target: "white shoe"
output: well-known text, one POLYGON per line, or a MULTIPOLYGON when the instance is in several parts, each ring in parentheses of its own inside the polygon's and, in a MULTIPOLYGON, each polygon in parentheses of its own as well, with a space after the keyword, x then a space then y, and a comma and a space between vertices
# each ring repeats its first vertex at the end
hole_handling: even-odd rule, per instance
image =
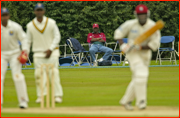
POLYGON ((138 107, 140 110, 144 110, 146 107, 146 105, 143 99, 138 106, 138 107))
POLYGON ((58 103, 62 103, 62 98, 60 97, 55 97, 55 102, 58 103))
POLYGON ((39 97, 36 99, 36 103, 40 103, 41 101, 41 97, 39 97))
POLYGON ((97 66, 97 62, 93 62, 93 67, 96 67, 97 66))
POLYGON ((132 111, 133 109, 132 105, 130 104, 133 102, 128 102, 127 104, 123 104, 119 102, 122 106, 124 106, 126 110, 132 111))
POLYGON ((101 58, 97 61, 100 62, 104 61, 103 60, 103 58, 101 58))
POLYGON ((21 109, 24 109, 28 108, 28 105, 26 101, 22 101, 24 102, 21 102, 19 106, 21 109))

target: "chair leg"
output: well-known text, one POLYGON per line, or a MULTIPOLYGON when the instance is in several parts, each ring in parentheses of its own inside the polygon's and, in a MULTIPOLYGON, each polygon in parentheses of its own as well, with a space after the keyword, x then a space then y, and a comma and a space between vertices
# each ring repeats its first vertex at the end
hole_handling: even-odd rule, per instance
POLYGON ((173 52, 174 55, 175 65, 177 65, 176 61, 176 57, 175 50, 173 52))
POLYGON ((162 65, 162 63, 160 62, 162 62, 161 58, 161 54, 163 54, 159 52, 159 64, 162 65))
POLYGON ((156 64, 158 59, 159 48, 158 51, 156 58, 156 64))
POLYGON ((171 54, 170 59, 170 63, 172 60, 171 61, 172 57, 172 51, 169 53, 171 54))

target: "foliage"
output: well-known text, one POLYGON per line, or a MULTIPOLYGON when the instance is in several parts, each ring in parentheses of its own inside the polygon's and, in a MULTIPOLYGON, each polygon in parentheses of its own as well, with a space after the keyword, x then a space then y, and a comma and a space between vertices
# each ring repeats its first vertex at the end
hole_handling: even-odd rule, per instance
MULTIPOLYGON (((177 42, 178 42, 179 37, 179 5, 178 1, 43 1, 46 8, 46 16, 53 18, 56 21, 61 33, 62 38, 60 44, 65 44, 65 39, 69 36, 73 37, 77 39, 82 43, 86 43, 87 35, 88 33, 92 32, 92 25, 97 22, 100 26, 100 31, 105 33, 107 38, 107 42, 114 42, 113 35, 116 28, 121 24, 127 20, 134 18, 133 12, 135 8, 138 4, 146 4, 151 12, 150 18, 155 21, 161 19, 166 22, 165 28, 161 30, 162 36, 171 35, 175 36, 176 40, 175 47, 176 50, 178 46, 177 42)), ((23 26, 24 30, 26 30, 26 24, 31 21, 34 17, 33 10, 35 5, 38 1, 2 1, 0 6, 9 8, 11 15, 11 19, 19 23, 23 26)), ((156 54, 155 52, 152 57, 155 58, 156 54)), ((166 46, 168 45, 163 45, 166 46)))

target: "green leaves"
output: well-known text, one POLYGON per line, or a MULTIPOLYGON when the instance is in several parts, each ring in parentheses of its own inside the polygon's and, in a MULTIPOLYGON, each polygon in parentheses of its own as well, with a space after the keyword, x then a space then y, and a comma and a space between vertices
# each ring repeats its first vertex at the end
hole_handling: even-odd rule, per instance
MULTIPOLYGON (((155 21, 161 19, 166 22, 165 27, 161 30, 162 36, 168 35, 172 35, 176 37, 175 49, 177 49, 177 44, 179 37, 179 5, 178 1, 43 1, 46 8, 46 16, 53 18, 56 22, 60 30, 62 38, 61 40, 61 44, 64 44, 67 36, 70 36, 78 39, 82 43, 86 43, 87 35, 88 33, 92 32, 92 26, 94 23, 98 23, 100 27, 100 31, 104 32, 107 37, 107 42, 114 42, 113 36, 116 28, 127 20, 135 18, 133 13, 135 8, 138 4, 146 4, 151 12, 150 18, 155 21)), ((11 13, 11 19, 17 22, 23 26, 24 30, 26 30, 26 24, 32 20, 35 16, 33 13, 34 7, 37 2, 29 1, 1 1, 2 7, 8 7, 11 13)), ((152 56, 155 58, 156 53, 152 56)))

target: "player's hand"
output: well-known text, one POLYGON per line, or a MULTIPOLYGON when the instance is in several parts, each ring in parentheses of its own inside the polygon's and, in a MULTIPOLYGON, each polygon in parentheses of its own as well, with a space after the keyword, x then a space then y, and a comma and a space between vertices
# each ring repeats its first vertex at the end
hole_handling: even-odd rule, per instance
POLYGON ((28 55, 27 51, 23 50, 18 58, 18 59, 21 64, 25 64, 26 63, 28 59, 28 55))
POLYGON ((130 51, 131 46, 128 44, 124 43, 120 46, 120 50, 121 49, 123 53, 126 53, 130 51))
POLYGON ((46 55, 45 58, 49 58, 51 56, 52 52, 51 50, 47 50, 46 52, 45 50, 46 55))
POLYGON ((134 50, 138 51, 142 49, 142 46, 138 45, 134 45, 133 47, 133 51, 134 50))

